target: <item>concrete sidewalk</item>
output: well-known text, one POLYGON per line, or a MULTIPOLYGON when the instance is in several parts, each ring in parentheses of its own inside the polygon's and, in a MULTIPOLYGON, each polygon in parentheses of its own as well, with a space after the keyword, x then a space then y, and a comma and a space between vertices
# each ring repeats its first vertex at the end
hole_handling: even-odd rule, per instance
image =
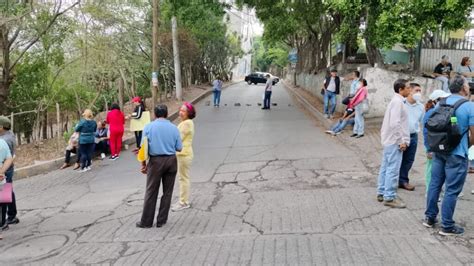
MULTIPOLYGON (((428 230, 421 225, 423 204, 422 189, 401 195, 410 208, 399 210, 387 208, 375 200, 375 179, 380 158, 376 152, 376 147, 361 145, 364 141, 371 145, 370 138, 362 138, 360 143, 351 143, 343 137, 334 138, 325 134, 319 122, 306 115, 281 84, 274 88, 272 99, 277 105, 267 112, 259 108, 264 87, 240 83, 229 88, 223 93, 221 108, 214 108, 203 103, 197 105, 196 132, 194 143, 195 157, 191 173, 192 179, 191 196, 192 208, 178 213, 171 213, 167 224, 163 228, 140 229, 135 227, 142 210, 145 176, 138 173, 139 165, 131 153, 125 152, 118 161, 103 161, 93 165, 93 170, 82 174, 71 171, 55 171, 49 174, 21 180, 15 183, 21 222, 3 234, 5 239, 0 242, 0 264, 87 264, 148 265, 179 264, 190 265, 261 264, 397 265, 402 264, 419 265, 474 264, 472 233, 456 238, 441 238, 434 230, 428 230)), ((464 223, 468 232, 472 232, 474 227, 471 195, 459 203, 456 219, 464 223)), ((173 196, 176 201, 178 185, 173 196)))

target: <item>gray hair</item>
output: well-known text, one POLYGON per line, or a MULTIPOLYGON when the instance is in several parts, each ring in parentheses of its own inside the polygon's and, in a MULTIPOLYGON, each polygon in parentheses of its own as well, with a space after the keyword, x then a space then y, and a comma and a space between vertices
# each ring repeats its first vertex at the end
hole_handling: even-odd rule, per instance
POLYGON ((450 92, 453 93, 459 93, 467 83, 467 81, 465 77, 461 75, 456 75, 451 81, 451 83, 449 87, 450 92))

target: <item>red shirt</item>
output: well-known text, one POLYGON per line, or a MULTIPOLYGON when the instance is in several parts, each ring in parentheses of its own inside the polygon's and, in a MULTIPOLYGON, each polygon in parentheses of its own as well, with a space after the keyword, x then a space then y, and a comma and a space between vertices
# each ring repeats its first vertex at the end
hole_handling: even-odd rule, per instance
POLYGON ((123 112, 122 112, 119 110, 115 109, 108 112, 106 120, 107 124, 109 124, 109 130, 115 132, 122 132, 124 131, 124 127, 125 119, 123 112))

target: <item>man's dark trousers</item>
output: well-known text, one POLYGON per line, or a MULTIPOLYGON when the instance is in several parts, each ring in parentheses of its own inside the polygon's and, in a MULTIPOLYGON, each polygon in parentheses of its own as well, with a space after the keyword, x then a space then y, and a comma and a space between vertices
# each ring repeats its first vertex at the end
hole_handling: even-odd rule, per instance
POLYGON ((147 178, 143 212, 141 220, 141 224, 145 226, 152 226, 155 213, 160 184, 161 181, 163 184, 163 195, 161 199, 158 216, 157 217, 157 224, 163 224, 167 222, 172 196, 177 170, 177 160, 175 155, 169 156, 151 156, 147 168, 147 178))
POLYGON ((273 91, 265 91, 264 102, 264 108, 269 109, 270 109, 271 96, 272 92, 273 91))
POLYGON ((399 185, 409 184, 409 177, 408 177, 410 169, 411 169, 415 159, 417 147, 418 139, 418 134, 416 133, 412 133, 414 134, 410 134, 410 143, 406 150, 403 153, 402 163, 401 164, 399 178, 399 185))

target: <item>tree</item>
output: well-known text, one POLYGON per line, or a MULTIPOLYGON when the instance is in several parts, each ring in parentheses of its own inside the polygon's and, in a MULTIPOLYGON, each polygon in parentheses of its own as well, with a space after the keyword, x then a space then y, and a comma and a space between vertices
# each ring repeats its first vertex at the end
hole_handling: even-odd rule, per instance
POLYGON ((0 79, 0 113, 6 112, 6 101, 10 92, 10 87, 15 77, 15 69, 18 64, 26 54, 49 30, 61 16, 74 7, 79 4, 79 0, 64 8, 61 0, 55 1, 54 4, 44 3, 33 3, 33 1, 14 1, 6 0, 0 3, 0 12, 3 19, 0 23, 0 49, 2 61, 1 60, 2 71, 0 79))

